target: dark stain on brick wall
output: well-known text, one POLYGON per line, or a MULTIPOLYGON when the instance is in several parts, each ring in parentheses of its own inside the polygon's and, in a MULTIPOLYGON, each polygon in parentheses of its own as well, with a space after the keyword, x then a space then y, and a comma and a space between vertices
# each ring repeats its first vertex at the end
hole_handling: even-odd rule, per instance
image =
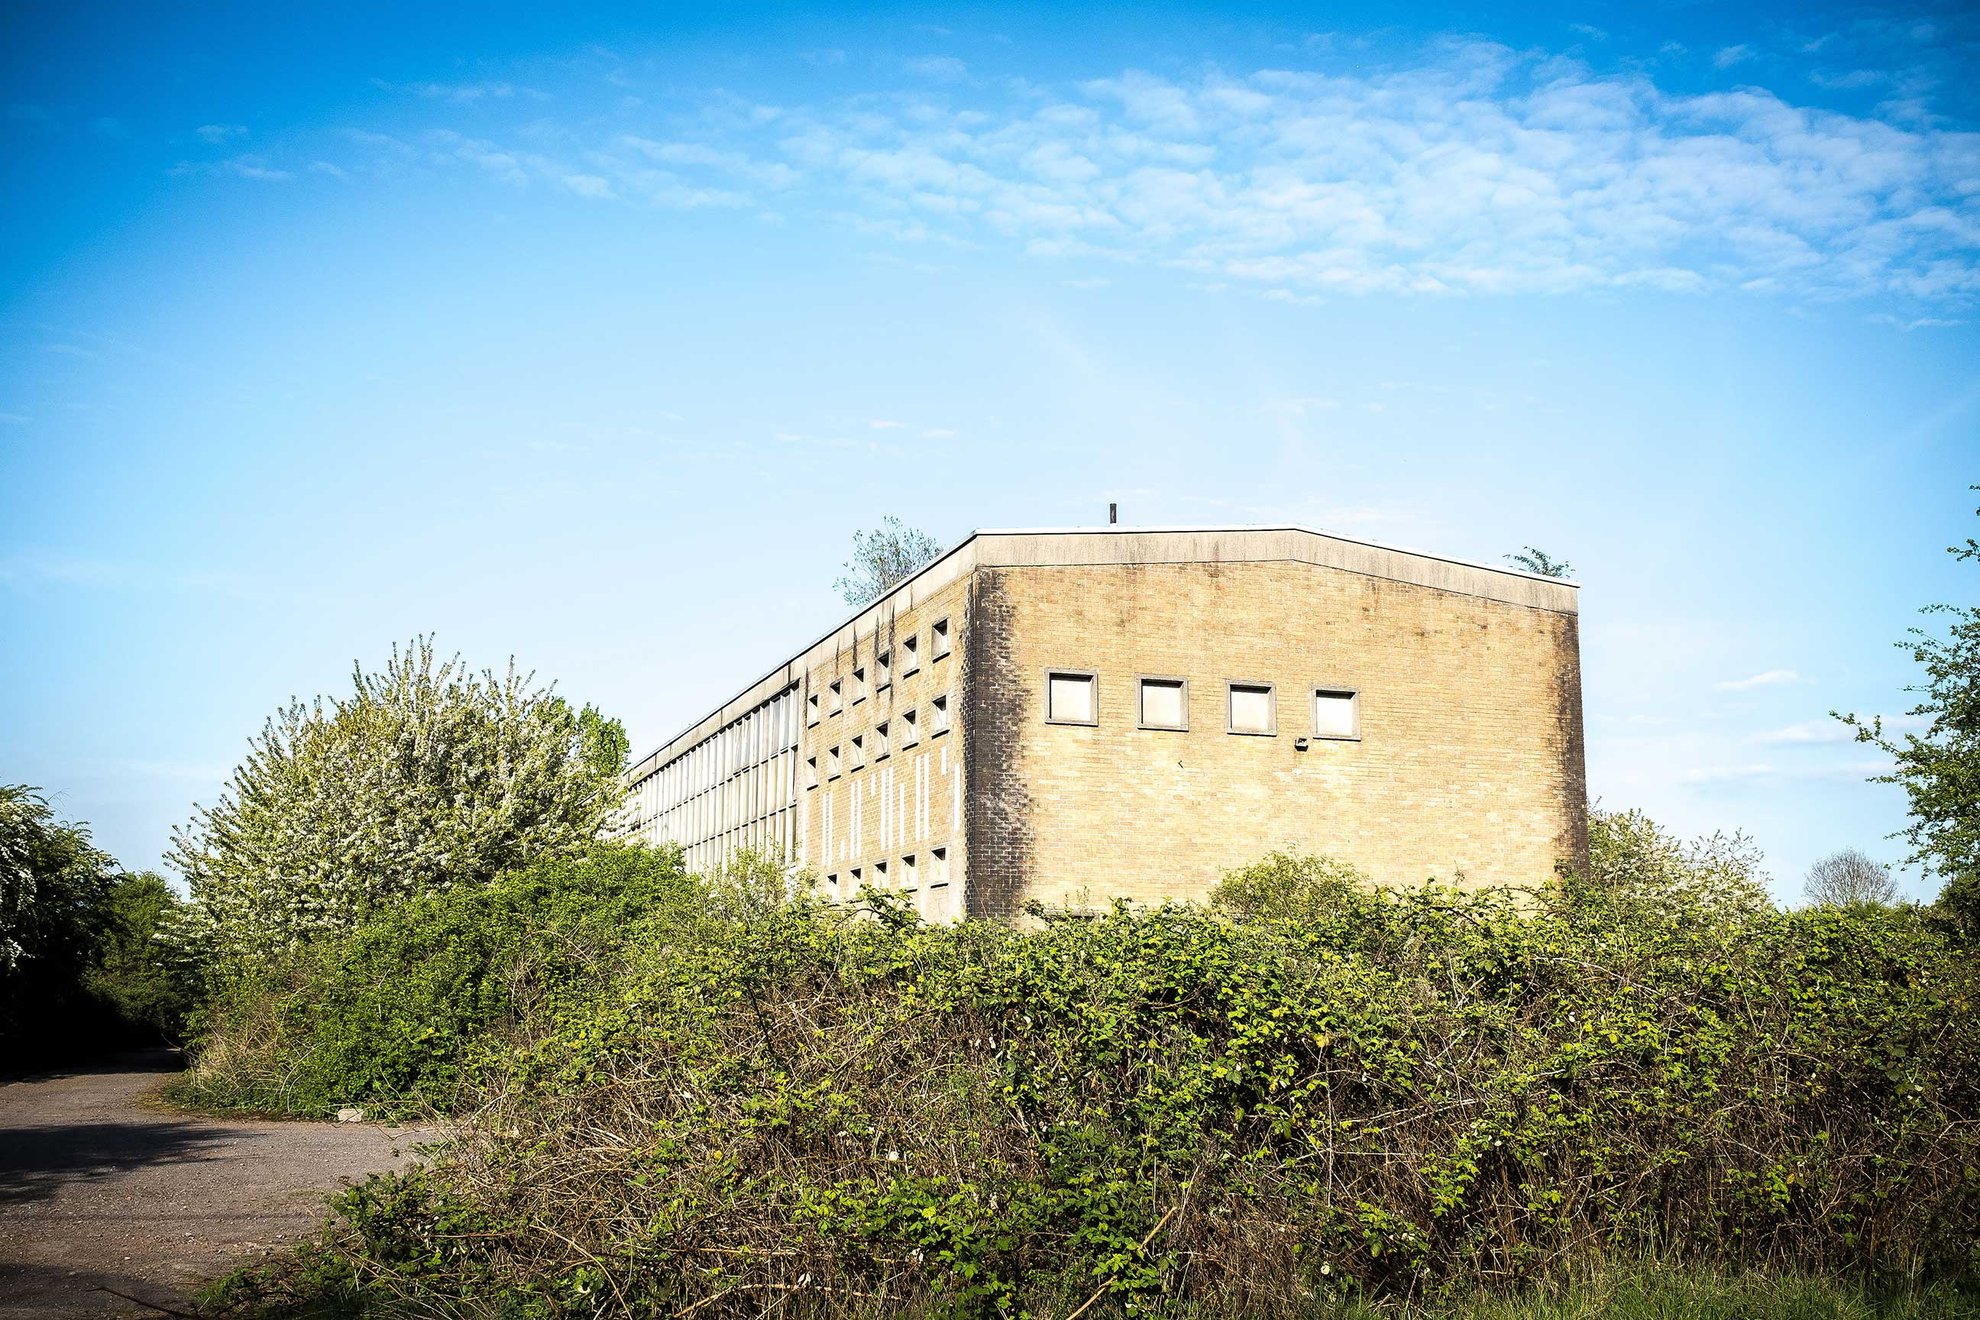
POLYGON ((967 771, 964 811, 968 915, 1008 920, 1016 915, 1028 886, 1033 856, 1032 799, 1019 773, 1026 706, 1025 680, 1012 655, 1016 613, 999 572, 979 569, 971 583, 962 649, 961 720, 967 771))
POLYGON ((1561 806, 1567 825, 1565 834, 1555 842, 1558 861, 1586 876, 1589 866, 1588 808, 1582 695, 1577 616, 1562 615, 1556 639, 1554 691, 1562 771, 1561 806))

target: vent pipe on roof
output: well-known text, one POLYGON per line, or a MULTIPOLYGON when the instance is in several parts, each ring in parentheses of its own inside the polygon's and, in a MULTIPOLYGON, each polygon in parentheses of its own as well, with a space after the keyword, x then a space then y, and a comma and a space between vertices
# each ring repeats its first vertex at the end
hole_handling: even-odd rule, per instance
POLYGON ((1117 503, 1109 502, 1109 526, 1117 524, 1117 503))

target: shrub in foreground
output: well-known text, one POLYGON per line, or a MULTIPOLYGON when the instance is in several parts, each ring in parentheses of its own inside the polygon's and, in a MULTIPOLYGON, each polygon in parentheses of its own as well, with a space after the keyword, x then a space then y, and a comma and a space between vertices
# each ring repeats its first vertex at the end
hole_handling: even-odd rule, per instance
POLYGON ((702 891, 684 875, 677 852, 605 845, 577 859, 547 859, 490 883, 421 895, 348 932, 324 936, 228 981, 207 1006, 194 1066, 169 1090, 175 1101, 205 1109, 323 1117, 346 1105, 367 1105, 382 1113, 418 1113, 455 1106, 520 1034, 545 1028, 619 973, 623 950, 643 927, 699 900, 702 891))
POLYGON ((878 897, 859 915, 809 904, 687 902, 643 923, 616 975, 590 983, 488 1062, 482 1103, 428 1168, 355 1187, 302 1265, 305 1293, 376 1311, 416 1314, 853 1313, 906 1308, 990 1314, 1132 1312, 1268 1315, 1307 1313, 1353 1298, 1455 1296, 1562 1278, 1590 1260, 1652 1258, 1708 1269, 1774 1268, 1900 1280, 1971 1273, 1980 1226, 1980 1042, 1977 970, 1910 909, 1772 912, 1714 886, 1644 902, 1642 887, 1573 885, 1541 895, 1368 892, 1333 868, 1282 857, 1231 879, 1218 906, 1037 915, 1030 931, 976 923, 931 928, 878 897))

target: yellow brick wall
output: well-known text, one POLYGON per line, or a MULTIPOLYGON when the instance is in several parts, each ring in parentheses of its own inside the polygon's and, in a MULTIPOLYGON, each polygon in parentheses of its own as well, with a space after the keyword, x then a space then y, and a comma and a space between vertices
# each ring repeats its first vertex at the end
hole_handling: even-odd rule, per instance
POLYGON ((1054 567, 980 571, 1011 629, 1001 675, 1017 700, 980 703, 976 719, 1016 721, 1016 765, 1029 827, 1021 865, 1028 895, 1051 903, 1200 898, 1222 871, 1282 847, 1346 858, 1386 884, 1463 878, 1474 884, 1539 884, 1586 849, 1577 631, 1575 616, 1292 562, 1054 567), (1046 724, 1043 675, 1054 666, 1099 671, 1097 728, 1046 724), (1138 730, 1135 679, 1141 674, 1188 678, 1189 731, 1138 730), (1313 733, 1310 698, 1316 684, 1360 690, 1360 742, 1313 740, 1302 753, 1294 739, 1313 733), (1234 678, 1277 684, 1277 736, 1227 734, 1225 682, 1234 678))
POLYGON ((802 861, 828 896, 850 901, 858 887, 850 874, 857 867, 863 884, 897 890, 906 888, 907 858, 914 858, 917 881, 911 901, 929 919, 951 919, 963 915, 967 858, 962 820, 965 785, 960 685, 969 577, 965 576, 910 609, 884 613, 877 626, 805 673, 804 696, 819 695, 820 713, 816 724, 807 715, 800 742, 801 776, 815 757, 818 786, 798 788, 802 861), (933 659, 931 627, 944 618, 950 625, 950 653, 933 659), (932 724, 934 698, 944 695, 949 699, 950 732, 937 735, 932 724), (902 675, 903 639, 915 636, 920 652, 918 673, 902 675), (914 710, 919 725, 914 746, 902 746, 902 714, 914 710), (876 656, 890 653, 894 671, 887 687, 877 685, 876 656), (947 852, 948 884, 937 888, 934 849, 947 852), (831 714, 830 683, 836 679, 846 684, 841 713, 831 714), (850 748, 855 736, 865 740, 865 767, 851 769, 850 748), (878 726, 886 723, 894 748, 883 758, 877 755, 878 726), (864 668, 869 695, 853 701, 853 672, 864 668), (840 748, 842 772, 836 780, 827 777, 830 748, 840 748), (886 863, 886 877, 882 885, 876 863, 886 863))

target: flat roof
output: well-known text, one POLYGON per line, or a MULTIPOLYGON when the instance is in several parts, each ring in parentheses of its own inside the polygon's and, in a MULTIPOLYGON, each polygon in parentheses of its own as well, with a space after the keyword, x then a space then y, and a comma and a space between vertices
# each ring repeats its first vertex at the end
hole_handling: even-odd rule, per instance
POLYGON ((1563 613, 1576 613, 1579 583, 1510 567, 1388 545, 1290 524, 1138 527, 1111 525, 1096 527, 976 530, 877 598, 854 609, 844 620, 632 765, 627 777, 635 781, 799 679, 815 654, 851 644, 888 607, 905 608, 978 567, 1040 567, 1128 563, 1299 562, 1563 613))

